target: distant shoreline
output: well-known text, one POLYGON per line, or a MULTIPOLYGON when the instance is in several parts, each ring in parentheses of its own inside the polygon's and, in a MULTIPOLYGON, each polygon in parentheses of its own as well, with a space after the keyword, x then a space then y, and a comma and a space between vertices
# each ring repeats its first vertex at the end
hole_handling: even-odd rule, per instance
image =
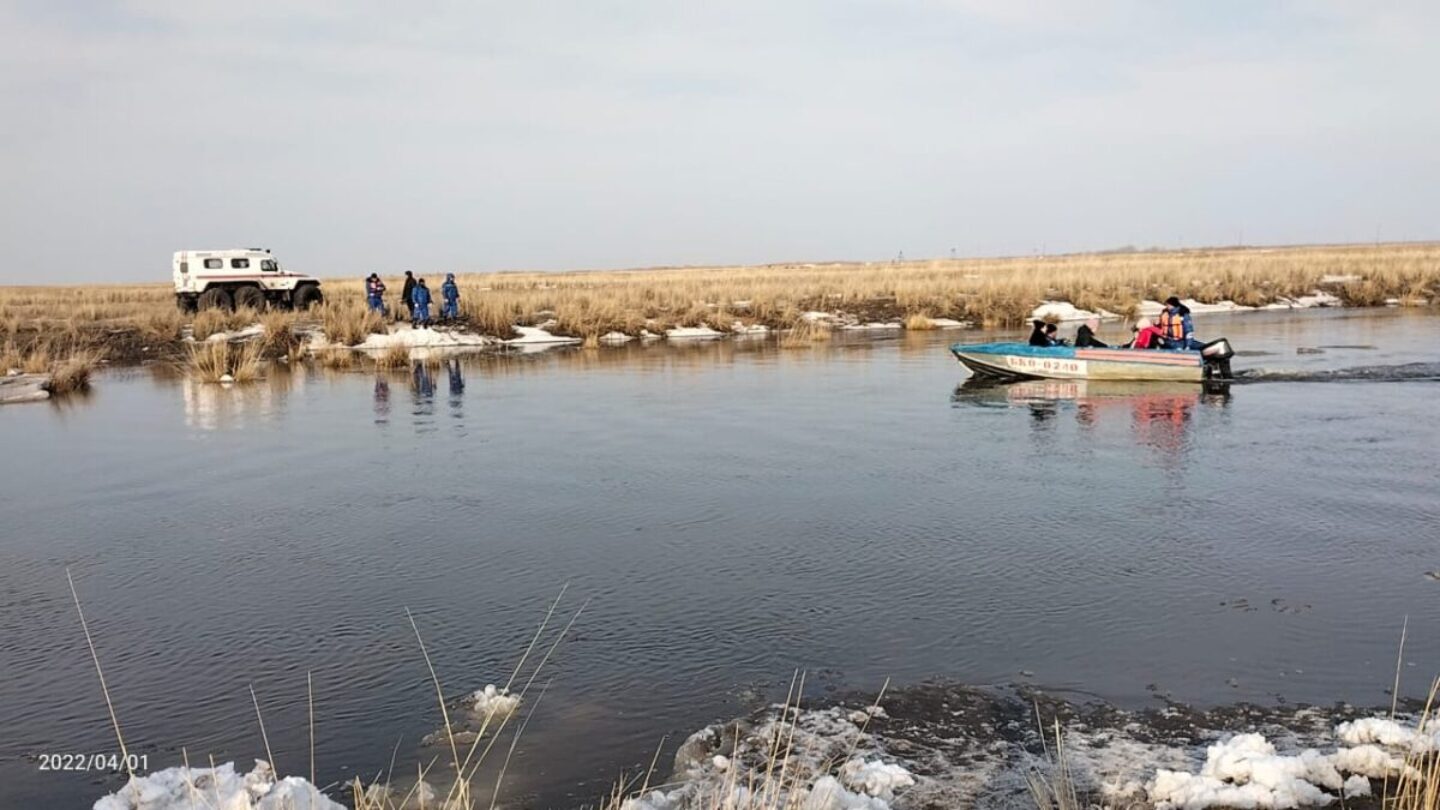
MULTIPOLYGON (((554 340, 594 347, 644 338, 713 339, 729 335, 769 336, 793 346, 821 342, 837 331, 1018 326, 1034 316, 1066 321, 1091 314, 1130 320, 1171 294, 1194 302, 1196 311, 1302 307, 1315 305, 1432 307, 1440 298, 1440 242, 1369 245, 1222 248, 1094 253, 998 259, 937 259, 885 262, 790 263, 749 266, 472 274, 458 276, 461 315, 448 334, 469 336, 452 342, 480 345, 513 345, 554 340)), ((209 311, 191 315, 179 312, 169 283, 0 288, 0 372, 44 373, 81 353, 112 363, 184 362, 194 341, 262 338, 267 356, 289 355, 302 347, 308 335, 323 335, 326 346, 426 346, 437 342, 385 338, 408 319, 398 299, 399 278, 389 277, 388 319, 366 310, 361 276, 323 281, 326 303, 312 312, 209 311)), ((431 274, 430 285, 437 293, 443 274, 431 274)))

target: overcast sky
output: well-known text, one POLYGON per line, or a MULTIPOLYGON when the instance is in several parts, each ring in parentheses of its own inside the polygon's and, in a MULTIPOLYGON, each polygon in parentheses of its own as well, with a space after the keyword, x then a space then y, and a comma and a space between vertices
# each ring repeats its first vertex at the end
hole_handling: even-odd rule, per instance
POLYGON ((551 269, 798 260, 1020 254, 1138 246, 1440 238, 1439 2, 1177 2, 746 0, 719 2, 375 2, 371 0, 153 0, 0 0, 0 283, 166 279, 172 250, 266 245, 290 267, 325 275, 424 270, 551 269))

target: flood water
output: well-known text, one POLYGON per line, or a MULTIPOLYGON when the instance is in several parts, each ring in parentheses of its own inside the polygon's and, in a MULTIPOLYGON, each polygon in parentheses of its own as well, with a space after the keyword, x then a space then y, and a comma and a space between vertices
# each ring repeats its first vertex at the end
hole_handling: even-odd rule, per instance
POLYGON ((1417 694, 1440 668, 1440 582, 1425 575, 1440 568, 1440 383, 1384 370, 1440 360, 1440 317, 1403 310, 1197 317, 1202 333, 1231 337, 1239 370, 1301 373, 1241 383, 1222 396, 1191 386, 1093 386, 1045 383, 975 388, 944 347, 989 336, 967 331, 856 338, 801 350, 745 341, 467 358, 451 365, 385 375, 300 368, 242 388, 193 385, 157 369, 112 370, 85 400, 4 408, 0 420, 0 807, 83 807, 121 783, 113 774, 40 772, 37 754, 114 752, 116 742, 64 574, 71 568, 128 745, 156 768, 213 757, 245 766, 265 752, 248 686, 253 684, 280 770, 307 774, 306 672, 314 675, 317 780, 323 784, 428 760, 441 752, 418 744, 441 720, 406 608, 412 611, 450 696, 505 681, 553 597, 569 582, 560 618, 590 602, 540 677, 551 684, 506 776, 514 794, 535 807, 592 804, 621 770, 645 763, 666 734, 665 758, 688 732, 783 695, 794 669, 809 670, 813 694, 941 678, 977 684, 1023 681, 1142 706, 1162 694, 1191 703, 1306 701, 1387 704, 1402 623, 1408 619, 1404 692, 1417 694), (1310 382, 1328 370, 1379 367, 1361 380, 1310 382))

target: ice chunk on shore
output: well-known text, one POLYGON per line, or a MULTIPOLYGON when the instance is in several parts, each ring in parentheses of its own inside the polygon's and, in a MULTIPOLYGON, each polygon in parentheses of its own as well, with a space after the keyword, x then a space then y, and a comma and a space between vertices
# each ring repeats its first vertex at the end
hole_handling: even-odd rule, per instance
POLYGON ((1405 748, 1418 753, 1436 750, 1438 733, 1423 733, 1386 718, 1373 717, 1344 722, 1337 726, 1335 731, 1337 739, 1349 745, 1358 746, 1372 743, 1395 748, 1405 748))
POLYGON ((716 339, 723 337, 722 333, 708 326, 703 325, 698 327, 679 327, 666 330, 665 336, 670 339, 716 339))
POLYGON ((237 774, 233 763, 225 763, 213 768, 172 767, 140 777, 133 777, 119 790, 96 801, 92 810, 191 810, 197 807, 217 808, 221 810, 345 810, 344 806, 328 798, 314 785, 300 777, 288 777, 277 781, 268 763, 257 759, 255 768, 248 774, 237 774))
POLYGON ((1104 320, 1117 320, 1121 316, 1102 309, 1093 312, 1081 309, 1066 301, 1044 301, 1031 312, 1030 320, 1084 321, 1093 318, 1104 320))
POLYGON ((520 333, 520 337, 502 341, 507 346, 520 346, 540 344, 548 344, 563 345, 580 343, 581 339, 572 337, 560 336, 555 335, 541 328, 533 327, 516 326, 512 329, 520 333))
MULTIPOLYGON (((1252 733, 1238 735, 1208 747, 1205 762, 1198 775, 1160 768, 1147 788, 1151 800, 1161 810, 1201 810, 1212 807, 1288 809, 1329 805, 1338 798, 1336 792, 1348 797, 1367 796, 1370 789, 1368 779, 1393 775, 1405 767, 1403 762, 1373 744, 1341 749, 1327 755, 1311 748, 1294 755, 1277 754, 1275 747, 1261 735, 1252 733)), ((1337 727, 1337 737, 1344 741, 1373 739, 1380 735, 1395 741, 1405 741, 1404 728, 1385 726, 1389 721, 1376 722, 1358 721, 1337 727)))
POLYGON ((263 337, 265 333, 263 325, 256 323, 238 330, 217 332, 210 334, 204 341, 210 343, 243 341, 263 337))
POLYGON ((472 709, 486 720, 502 720, 516 710, 520 702, 520 697, 510 693, 508 689, 498 688, 492 684, 474 692, 471 697, 473 703, 472 709))
POLYGON ((418 329, 407 326, 401 326, 385 334, 373 333, 354 348, 365 350, 382 350, 397 346, 416 348, 479 348, 493 345, 499 342, 494 338, 468 332, 422 328, 418 329))
POLYGON ((842 769, 841 774, 846 784, 871 796, 892 800, 896 789, 913 786, 915 782, 913 775, 905 768, 897 764, 888 764, 876 759, 871 760, 855 759, 847 763, 842 769))

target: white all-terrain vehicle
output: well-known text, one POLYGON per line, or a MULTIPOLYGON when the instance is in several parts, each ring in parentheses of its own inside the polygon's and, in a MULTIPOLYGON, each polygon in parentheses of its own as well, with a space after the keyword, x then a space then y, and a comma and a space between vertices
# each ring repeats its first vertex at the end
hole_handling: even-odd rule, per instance
POLYGON ((201 251, 177 251, 173 257, 173 275, 177 304, 185 312, 212 309, 230 310, 236 307, 249 307, 259 310, 269 307, 304 310, 322 302, 319 279, 301 274, 283 271, 268 249, 228 249, 201 251))

